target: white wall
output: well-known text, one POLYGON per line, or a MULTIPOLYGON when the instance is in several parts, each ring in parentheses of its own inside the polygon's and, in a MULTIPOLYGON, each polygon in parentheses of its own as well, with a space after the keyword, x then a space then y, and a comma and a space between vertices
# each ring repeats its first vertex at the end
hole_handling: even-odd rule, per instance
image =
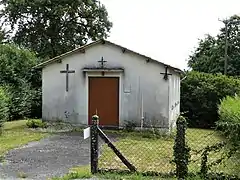
MULTIPOLYGON (((98 44, 86 49, 86 53, 76 53, 64 58, 61 63, 56 63, 46 66, 43 70, 43 119, 50 120, 64 120, 73 123, 88 125, 88 81, 87 74, 83 73, 82 68, 86 66, 99 66, 98 62, 101 58, 103 56, 107 66, 122 67, 124 68, 124 73, 106 74, 107 75, 120 76, 121 89, 120 90, 120 126, 124 125, 124 120, 134 121, 139 124, 141 117, 142 96, 143 98, 143 109, 145 117, 145 123, 149 126, 153 125, 166 128, 169 127, 168 119, 169 117, 169 97, 168 93, 169 89, 169 81, 165 81, 160 73, 164 71, 164 67, 158 63, 154 62, 146 62, 146 59, 142 57, 126 51, 124 54, 118 47, 107 44, 98 44), (69 91, 65 92, 65 74, 61 74, 60 71, 66 69, 66 64, 69 64, 69 70, 75 70, 75 73, 69 75, 69 91)), ((178 100, 177 94, 171 98, 178 100)))
POLYGON ((169 123, 170 121, 169 125, 170 129, 175 127, 177 118, 180 114, 180 76, 172 71, 170 71, 172 74, 172 76, 169 76, 169 123))

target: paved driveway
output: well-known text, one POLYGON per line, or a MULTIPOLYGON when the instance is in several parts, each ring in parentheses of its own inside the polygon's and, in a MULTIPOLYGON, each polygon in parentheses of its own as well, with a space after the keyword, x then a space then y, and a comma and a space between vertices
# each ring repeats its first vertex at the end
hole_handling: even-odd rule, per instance
POLYGON ((43 139, 38 142, 32 142, 20 148, 12 150, 7 153, 5 158, 7 162, 0 164, 0 179, 17 179, 19 172, 23 172, 27 175, 27 179, 33 179, 44 180, 50 177, 60 176, 65 174, 72 167, 89 164, 90 160, 89 144, 89 139, 83 141, 82 133, 75 133, 63 133, 56 135, 43 139))

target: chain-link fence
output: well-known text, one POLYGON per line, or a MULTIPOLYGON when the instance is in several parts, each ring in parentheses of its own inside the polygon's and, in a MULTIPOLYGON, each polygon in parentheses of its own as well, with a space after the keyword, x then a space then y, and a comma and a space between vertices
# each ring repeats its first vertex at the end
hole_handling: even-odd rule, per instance
MULTIPOLYGON (((128 161, 136 167, 137 171, 142 172, 148 172, 148 171, 161 173, 168 174, 174 171, 174 164, 171 162, 173 154, 173 148, 174 141, 173 137, 170 137, 150 132, 127 132, 123 131, 113 132, 105 131, 108 135, 108 136, 116 147, 124 156, 128 161)), ((122 162, 108 146, 107 144, 101 143, 100 151, 99 164, 99 169, 112 169, 127 170, 127 168, 122 162)))
POLYGON ((225 138, 220 132, 212 130, 196 129, 188 129, 186 138, 191 151, 190 150, 191 160, 188 167, 190 173, 201 173, 220 174, 240 177, 240 152, 229 142, 225 138))
MULTIPOLYGON (((176 175, 176 153, 180 153, 178 157, 185 157, 188 153, 188 163, 186 163, 188 171, 188 175, 198 175, 200 176, 205 175, 235 177, 240 178, 240 153, 236 145, 229 143, 225 137, 218 130, 196 129, 187 128, 183 141, 188 148, 184 151, 176 142, 179 137, 177 137, 177 131, 170 134, 164 133, 155 129, 139 131, 114 130, 103 130, 113 144, 130 163, 135 167, 137 172, 146 173, 153 173, 165 176, 172 176, 176 175), (177 148, 179 152, 175 152, 177 148)), ((114 170, 123 171, 128 169, 109 146, 99 137, 99 146, 98 169, 105 170, 114 170)))

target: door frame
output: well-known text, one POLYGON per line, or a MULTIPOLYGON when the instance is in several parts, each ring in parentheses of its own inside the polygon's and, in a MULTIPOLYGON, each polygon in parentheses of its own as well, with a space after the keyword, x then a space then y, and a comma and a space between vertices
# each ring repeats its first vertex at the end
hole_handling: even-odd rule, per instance
POLYGON ((86 116, 86 121, 85 121, 87 125, 90 125, 88 120, 89 116, 88 111, 89 113, 89 77, 103 77, 103 78, 110 77, 115 77, 119 78, 119 89, 118 104, 119 102, 118 108, 119 106, 118 113, 118 126, 120 127, 122 123, 121 120, 122 114, 121 110, 123 109, 121 108, 122 102, 122 76, 121 72, 105 72, 104 77, 102 74, 102 72, 87 72, 86 75, 86 112, 87 118, 86 116))

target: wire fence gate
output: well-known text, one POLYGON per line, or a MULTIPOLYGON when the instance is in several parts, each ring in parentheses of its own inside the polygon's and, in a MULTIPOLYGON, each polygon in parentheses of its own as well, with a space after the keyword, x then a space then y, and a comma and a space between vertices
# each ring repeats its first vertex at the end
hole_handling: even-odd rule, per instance
MULTIPOLYGON (((196 129, 188 129, 186 125, 182 122, 177 122, 176 131, 171 134, 166 134, 154 132, 146 130, 142 131, 133 131, 119 130, 113 131, 109 130, 103 131, 98 125, 99 117, 95 115, 92 118, 92 124, 90 128, 91 148, 91 170, 92 174, 112 171, 115 172, 134 172, 148 175, 152 175, 164 177, 179 177, 178 171, 179 166, 185 166, 186 171, 188 176, 200 176, 204 179, 240 179, 240 155, 239 148, 232 148, 225 140, 217 130, 196 129)), ((185 171, 184 169, 180 171, 185 171)))

